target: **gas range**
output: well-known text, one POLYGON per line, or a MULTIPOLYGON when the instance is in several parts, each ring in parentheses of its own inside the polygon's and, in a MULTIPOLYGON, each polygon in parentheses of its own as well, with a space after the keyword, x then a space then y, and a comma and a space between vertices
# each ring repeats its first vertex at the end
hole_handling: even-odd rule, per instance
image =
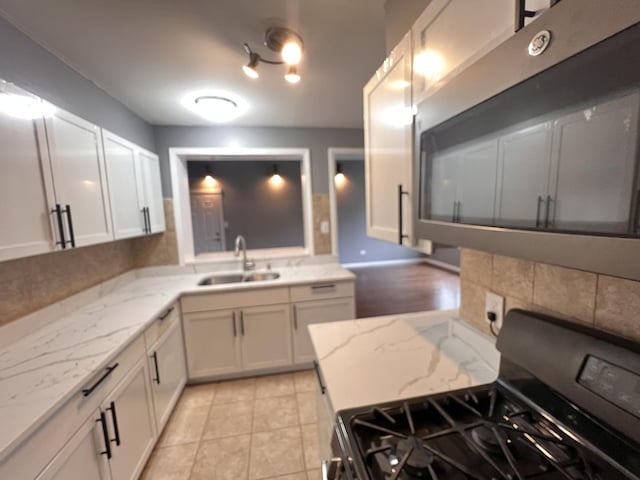
POLYGON ((496 480, 500 479, 577 480, 640 480, 640 350, 637 345, 597 331, 528 312, 510 311, 496 344, 502 354, 499 377, 495 383, 455 391, 346 410, 338 412, 334 444, 335 460, 324 472, 326 478, 369 480, 496 480))

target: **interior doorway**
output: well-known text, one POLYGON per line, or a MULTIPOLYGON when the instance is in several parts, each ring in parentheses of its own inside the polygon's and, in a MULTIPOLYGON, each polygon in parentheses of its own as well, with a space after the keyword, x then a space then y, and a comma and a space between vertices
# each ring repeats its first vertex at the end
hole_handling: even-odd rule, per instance
POLYGON ((210 252, 220 252, 226 250, 226 244, 224 232, 225 227, 223 197, 222 193, 195 192, 191 192, 191 208, 194 242, 194 247, 195 255, 210 252))

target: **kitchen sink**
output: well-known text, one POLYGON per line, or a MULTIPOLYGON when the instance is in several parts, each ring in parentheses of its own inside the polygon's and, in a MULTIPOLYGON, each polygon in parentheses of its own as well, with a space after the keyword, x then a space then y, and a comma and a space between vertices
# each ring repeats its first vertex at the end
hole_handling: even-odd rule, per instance
POLYGON ((198 283, 199 286, 207 286, 224 284, 249 282, 274 280, 279 278, 280 274, 276 272, 254 272, 252 273, 246 273, 218 274, 207 277, 198 283))

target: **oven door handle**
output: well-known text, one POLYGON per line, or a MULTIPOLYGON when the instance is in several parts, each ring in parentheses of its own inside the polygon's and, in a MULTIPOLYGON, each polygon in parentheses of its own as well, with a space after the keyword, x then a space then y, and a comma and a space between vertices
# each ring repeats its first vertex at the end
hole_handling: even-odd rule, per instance
POLYGON ((322 476, 322 480, 338 480, 342 466, 342 459, 338 457, 335 457, 330 460, 323 460, 321 463, 322 476))

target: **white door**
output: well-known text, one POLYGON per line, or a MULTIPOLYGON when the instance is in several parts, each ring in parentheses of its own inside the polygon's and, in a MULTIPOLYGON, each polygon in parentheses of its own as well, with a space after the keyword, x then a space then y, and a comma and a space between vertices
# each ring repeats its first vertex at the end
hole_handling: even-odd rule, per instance
POLYGON ((101 424, 97 421, 100 417, 100 412, 96 411, 62 448, 54 458, 36 478, 36 480, 110 480, 110 473, 101 424))
POLYGON ((149 233, 158 233, 165 231, 165 218, 161 179, 159 157, 155 154, 142 149, 138 148, 138 155, 145 200, 145 205, 148 210, 149 222, 149 233))
POLYGON ((551 227, 556 229, 583 230, 624 233, 628 230, 636 154, 639 95, 637 93, 573 113, 554 122, 553 134, 551 194, 553 198, 551 227))
POLYGON ((222 195, 218 193, 193 193, 191 196, 191 207, 195 254, 224 251, 225 249, 225 236, 223 210, 223 202, 222 195))
POLYGON ((249 370, 287 365, 292 363, 290 309, 289 303, 276 305, 245 308, 240 313, 240 330, 242 337, 241 343, 242 363, 244 369, 249 370))
POLYGON ((56 200, 63 207, 69 206, 71 211, 66 214, 67 235, 70 237, 72 223, 76 247, 113 240, 110 209, 103 154, 102 138, 98 127, 76 116, 62 110, 57 110, 54 115, 46 119, 46 128, 56 200))
POLYGON ((413 25, 413 40, 414 104, 419 103, 439 88, 451 77, 473 63, 508 38, 514 33, 515 4, 514 0, 475 0, 471 3, 467 0, 433 0, 413 25))
POLYGON ((194 379, 216 375, 236 372, 241 370, 241 361, 239 353, 239 330, 236 320, 236 312, 232 310, 219 310, 195 313, 188 313, 183 315, 183 321, 188 372, 189 379, 194 379))
POLYGON ((551 126, 548 122, 516 131, 500 138, 499 153, 496 224, 500 226, 534 228, 543 227, 546 207, 550 162, 551 126))
POLYGON ((116 239, 126 238, 143 235, 145 226, 142 209, 144 205, 144 192, 139 188, 141 181, 136 164, 136 146, 129 142, 103 129, 102 133, 109 190, 110 203, 113 222, 114 235, 116 239))
POLYGON ((494 220, 494 209, 496 190, 497 156, 497 138, 464 149, 461 153, 461 179, 458 191, 458 221, 463 223, 487 225, 492 225, 494 220))
POLYGON ((429 192, 430 206, 430 218, 434 220, 446 221, 450 222, 455 220, 455 215, 457 211, 458 190, 461 177, 461 157, 459 152, 449 152, 447 153, 434 155, 432 161, 431 191, 429 192))
POLYGON ((18 109, 22 104, 24 109, 30 105, 38 112, 42 104, 41 100, 18 88, 0 81, 0 164, 3 172, 0 176, 0 252, 0 261, 4 260, 47 252, 55 249, 55 241, 51 222, 52 216, 50 209, 55 203, 49 168, 43 118, 33 118, 18 109))
POLYGON ((112 480, 133 480, 140 474, 154 445, 156 434, 146 358, 142 357, 103 404, 102 409, 107 417, 107 423, 110 434, 112 454, 110 465, 112 480))
POLYGON ((293 304, 293 334, 294 356, 294 363, 303 363, 310 362, 315 358, 313 348, 307 327, 311 324, 318 323, 353 319, 355 316, 355 302, 352 297, 327 300, 304 302, 293 304))
POLYGON ((186 375, 185 356, 181 325, 178 320, 155 344, 149 358, 149 370, 151 378, 156 424, 159 431, 163 428, 171 413, 172 408, 179 396, 186 381, 186 375))
POLYGON ((399 244, 401 234, 408 236, 402 240, 405 245, 413 245, 412 220, 412 181, 413 117, 411 107, 411 39, 409 33, 393 51, 382 67, 364 88, 365 158, 365 169, 367 232, 368 236, 399 244), (399 216, 399 202, 403 212, 401 223, 399 216), (399 195, 399 185, 407 194, 399 195), (400 233, 400 222, 403 228, 400 233))

